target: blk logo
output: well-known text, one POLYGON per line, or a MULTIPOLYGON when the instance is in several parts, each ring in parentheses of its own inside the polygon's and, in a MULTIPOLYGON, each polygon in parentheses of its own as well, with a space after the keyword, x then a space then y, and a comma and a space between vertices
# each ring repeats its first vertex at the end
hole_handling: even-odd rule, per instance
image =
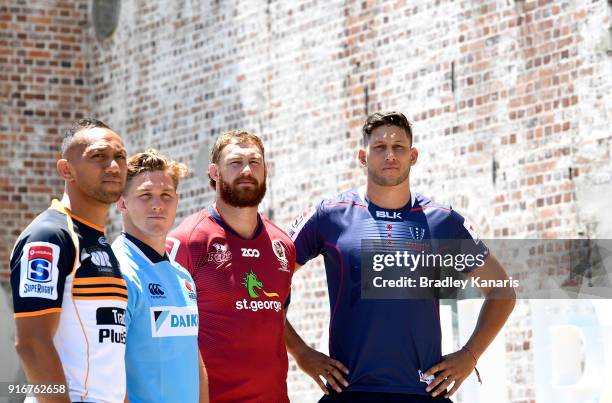
POLYGON ((164 291, 162 290, 161 285, 154 283, 149 283, 148 286, 149 291, 152 296, 154 296, 161 297, 165 295, 164 291))
POLYGON ((242 256, 245 257, 254 257, 256 258, 260 256, 260 252, 256 249, 246 248, 241 248, 242 256))
POLYGON ((376 211, 376 217, 378 218, 397 219, 402 219, 401 212, 396 212, 380 211, 376 211))

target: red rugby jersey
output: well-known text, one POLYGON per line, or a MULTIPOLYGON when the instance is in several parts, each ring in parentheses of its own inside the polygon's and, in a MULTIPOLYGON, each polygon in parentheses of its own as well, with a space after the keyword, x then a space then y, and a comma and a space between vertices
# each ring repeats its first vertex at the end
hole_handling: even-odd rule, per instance
POLYGON ((284 339, 284 306, 289 296, 291 280, 295 266, 295 247, 285 232, 263 217, 259 217, 259 226, 253 239, 243 239, 225 223, 214 208, 210 207, 186 218, 171 234, 167 242, 168 252, 191 273, 196 285, 199 314, 199 345, 208 373, 211 402, 288 402, 286 381, 288 366, 287 354, 284 339))

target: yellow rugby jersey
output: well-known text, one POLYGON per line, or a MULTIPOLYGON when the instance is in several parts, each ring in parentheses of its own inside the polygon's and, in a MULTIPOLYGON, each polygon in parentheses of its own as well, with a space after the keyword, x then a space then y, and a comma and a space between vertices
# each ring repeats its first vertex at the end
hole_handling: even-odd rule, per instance
POLYGON ((15 317, 25 317, 60 312, 60 320, 53 342, 63 365, 71 401, 106 402, 123 402, 125 394, 125 372, 124 359, 126 335, 125 320, 125 311, 127 303, 127 289, 114 254, 104 235, 104 229, 73 215, 55 199, 50 208, 37 216, 22 233, 16 243, 10 258, 11 280, 15 317))

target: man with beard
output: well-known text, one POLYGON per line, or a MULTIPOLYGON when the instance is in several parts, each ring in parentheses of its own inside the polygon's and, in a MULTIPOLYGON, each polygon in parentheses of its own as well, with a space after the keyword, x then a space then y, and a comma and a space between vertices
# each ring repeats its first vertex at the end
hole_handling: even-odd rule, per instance
MULTIPOLYGON (((463 217, 449 207, 444 207, 411 190, 409 178, 410 169, 416 162, 419 153, 412 145, 411 127, 404 115, 398 112, 374 113, 368 117, 363 127, 364 148, 358 152, 360 163, 368 170, 366 187, 347 191, 308 210, 291 225, 289 232, 295 243, 297 264, 302 265, 319 254, 324 257, 331 308, 329 343, 330 358, 308 347, 291 326, 287 325, 287 347, 301 368, 315 380, 326 394, 319 402, 369 402, 407 403, 446 402, 475 368, 476 361, 499 332, 513 308, 515 295, 512 289, 480 288, 487 298, 482 307, 476 328, 467 343, 458 351, 442 357, 439 303, 435 293, 428 298, 421 298, 423 289, 414 299, 391 299, 392 289, 380 299, 366 299, 362 293, 362 270, 373 270, 370 262, 363 262, 363 242, 384 240, 384 244, 416 245, 415 255, 421 246, 454 245, 441 240, 462 240, 460 249, 446 249, 451 256, 466 255, 481 256, 483 260, 456 269, 484 279, 507 280, 506 273, 463 217), (319 377, 324 377, 333 389, 330 393, 319 377), (345 372, 339 361, 349 368, 345 372)), ((415 270, 432 270, 418 266, 415 270)), ((403 297, 410 297, 410 289, 403 297)), ((369 283, 364 289, 373 289, 369 283)), ((387 270, 402 270, 396 267, 387 270)))
POLYGON ((295 263, 295 252, 293 244, 285 232, 258 213, 258 206, 266 192, 266 169, 263 144, 257 136, 243 131, 232 131, 219 136, 212 148, 208 173, 211 187, 216 191, 214 204, 184 220, 170 235, 167 248, 177 261, 190 272, 196 284, 199 316, 199 346, 209 376, 209 390, 211 402, 288 402, 286 382, 288 363, 284 340, 285 306, 288 301, 291 281, 295 263))
POLYGON ((124 317, 127 299, 127 290, 114 254, 104 235, 104 227, 109 206, 121 196, 126 180, 126 151, 120 137, 105 124, 95 119, 78 120, 66 133, 56 168, 66 183, 62 201, 54 200, 50 208, 36 217, 20 236, 11 255, 10 263, 16 325, 16 346, 28 383, 56 385, 50 392, 68 392, 57 396, 39 395, 38 402, 54 401, 123 402, 125 394, 124 356, 126 335, 124 317))

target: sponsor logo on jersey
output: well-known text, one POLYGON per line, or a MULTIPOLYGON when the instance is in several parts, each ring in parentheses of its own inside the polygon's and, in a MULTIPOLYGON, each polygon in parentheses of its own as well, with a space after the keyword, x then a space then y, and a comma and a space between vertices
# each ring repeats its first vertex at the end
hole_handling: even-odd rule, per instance
POLYGON ((255 312, 259 310, 272 310, 279 312, 282 308, 281 302, 277 300, 256 300, 260 298, 257 290, 261 290, 264 295, 269 298, 274 298, 278 299, 279 294, 275 292, 268 292, 263 288, 264 286, 262 282, 257 277, 252 269, 250 272, 246 273, 242 284, 247 290, 249 300, 245 299, 236 301, 236 310, 249 310, 255 312))
POLYGON ((149 293, 152 298, 165 298, 165 293, 162 288, 160 284, 154 283, 149 283, 148 286, 149 293))
POLYGON ((258 249, 250 248, 241 248, 242 257, 252 257, 256 258, 260 257, 260 253, 258 249))
POLYGON ((423 240, 425 235, 425 228, 412 226, 409 226, 408 229, 412 239, 419 240, 423 240))
POLYGON ((284 245, 280 239, 276 239, 272 241, 272 248, 274 253, 282 266, 278 270, 287 272, 291 272, 288 268, 288 260, 286 256, 286 250, 284 245))
POLYGON ((164 306, 160 307, 150 307, 152 337, 192 336, 197 336, 198 332, 198 313, 197 306, 180 307, 170 306, 164 306))
POLYGON ((98 238, 98 240, 99 244, 103 246, 110 246, 110 245, 104 236, 102 236, 98 238))
POLYGON ((391 219, 396 220, 400 220, 402 219, 401 212, 392 212, 380 210, 376 211, 376 217, 379 218, 391 219))
POLYGON ((231 251, 228 250, 226 245, 221 244, 217 243, 213 243, 212 245, 214 249, 208 253, 207 257, 207 261, 210 262, 212 261, 218 264, 221 264, 231 260, 232 256, 231 251))
POLYGON ((194 285, 190 283, 187 279, 182 279, 182 281, 179 277, 179 282, 182 282, 185 294, 190 299, 194 301, 198 300, 197 299, 197 298, 195 290, 194 285))
POLYGON ((165 243, 165 247, 166 251, 170 257, 171 259, 175 260, 180 245, 180 241, 178 239, 170 237, 167 237, 165 243))
POLYGON ((88 249, 82 248, 80 256, 81 265, 84 266, 88 259, 90 263, 96 267, 99 272, 108 273, 113 273, 113 268, 110 256, 108 252, 97 248, 92 248, 88 249))
POLYGON ((308 207, 304 210, 292 223, 287 230, 287 234, 293 239, 294 241, 298 234, 309 219, 316 213, 316 209, 308 207))
POLYGON ((101 326, 99 332, 98 343, 111 343, 126 344, 125 315, 125 309, 116 307, 101 307, 96 309, 96 322, 98 326, 101 326))
POLYGON ((57 283, 59 274, 58 265, 60 250, 58 245, 46 242, 32 242, 24 245, 20 268, 20 278, 19 297, 35 297, 49 299, 53 300, 57 299, 57 283))
POLYGON ((50 246, 33 246, 29 249, 28 258, 28 274, 27 276, 29 280, 42 283, 51 281, 52 277, 51 268, 53 260, 53 250, 50 246))

